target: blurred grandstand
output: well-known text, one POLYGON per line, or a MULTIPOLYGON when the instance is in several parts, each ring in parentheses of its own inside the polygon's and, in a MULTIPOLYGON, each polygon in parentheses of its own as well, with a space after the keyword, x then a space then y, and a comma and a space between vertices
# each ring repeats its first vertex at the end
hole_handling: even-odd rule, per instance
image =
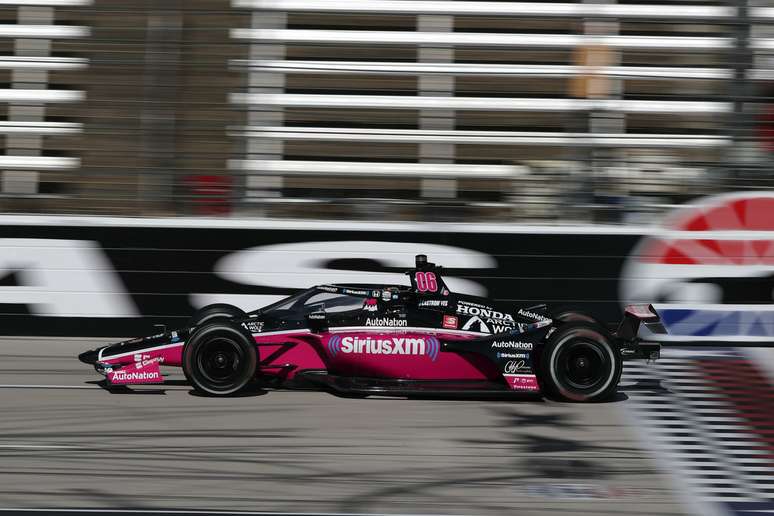
POLYGON ((206 215, 421 220, 646 223, 674 205, 708 193, 774 187, 771 163, 774 150, 774 8, 755 0, 712 1, 530 2, 375 0, 3 0, 0 69, 7 75, 3 93, 5 154, 0 158, 2 211, 144 215, 206 215))

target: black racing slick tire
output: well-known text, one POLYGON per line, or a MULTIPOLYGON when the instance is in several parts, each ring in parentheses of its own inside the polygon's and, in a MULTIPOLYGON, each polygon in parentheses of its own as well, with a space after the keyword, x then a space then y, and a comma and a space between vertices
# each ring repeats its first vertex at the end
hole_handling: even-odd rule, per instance
POLYGON ((185 343, 182 356, 182 366, 185 375, 195 390, 203 394, 214 396, 226 396, 236 394, 252 381, 256 374, 259 357, 257 348, 251 336, 239 326, 216 320, 201 327, 185 343))
POLYGON ((246 315, 244 311, 239 308, 232 305, 219 303, 208 305, 197 311, 193 315, 189 320, 188 325, 190 327, 200 326, 207 322, 211 322, 217 319, 223 319, 240 318, 246 315))
POLYGON ((569 307, 560 307, 551 316, 553 319, 562 323, 579 322, 585 322, 597 324, 601 327, 605 326, 597 319, 593 316, 587 313, 577 309, 569 307))
POLYGON ((548 394, 565 401, 582 402, 594 402, 608 400, 616 393, 622 370, 622 360, 620 351, 604 329, 593 323, 580 321, 568 323, 559 327, 550 337, 540 356, 540 371, 544 386, 548 394))

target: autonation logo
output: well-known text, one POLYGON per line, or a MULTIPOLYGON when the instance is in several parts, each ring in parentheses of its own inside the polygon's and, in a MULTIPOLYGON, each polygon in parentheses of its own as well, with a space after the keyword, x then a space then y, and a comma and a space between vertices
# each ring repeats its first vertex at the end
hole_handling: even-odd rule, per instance
POLYGON ((434 361, 436 360, 440 349, 440 342, 434 337, 401 337, 379 338, 351 336, 342 337, 334 334, 327 343, 328 350, 333 357, 340 353, 351 354, 396 355, 427 355, 434 361))
POLYGON ((161 375, 159 371, 142 371, 128 372, 122 369, 115 371, 111 381, 120 381, 124 382, 139 381, 152 381, 161 380, 161 375))

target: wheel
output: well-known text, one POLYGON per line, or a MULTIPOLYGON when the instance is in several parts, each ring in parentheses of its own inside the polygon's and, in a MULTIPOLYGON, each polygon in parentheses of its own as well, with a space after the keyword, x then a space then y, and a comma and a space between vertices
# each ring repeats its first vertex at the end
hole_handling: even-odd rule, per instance
POLYGON ((622 369, 622 361, 620 353, 605 330, 593 323, 580 321, 568 323, 559 327, 549 339, 540 357, 540 371, 547 392, 567 401, 588 402, 600 401, 610 398, 616 391, 622 369))
POLYGON ((598 319, 586 312, 572 308, 566 307, 559 307, 551 316, 553 320, 563 323, 584 322, 594 325, 605 333, 606 336, 610 337, 610 331, 607 326, 598 319))
POLYGON ((599 324, 597 320, 592 316, 588 314, 581 311, 570 309, 560 309, 558 312, 552 315, 553 319, 563 322, 577 322, 581 321, 586 322, 595 323, 599 324))
POLYGON ((215 396, 225 396, 233 394, 244 388, 255 376, 258 360, 258 350, 252 338, 241 328, 225 322, 215 321, 200 327, 186 343, 183 350, 182 363, 184 374, 196 391, 215 396))
POLYGON ((246 315, 244 311, 237 307, 227 304, 212 304, 206 306, 194 313, 194 314, 189 320, 188 326, 190 327, 199 326, 207 322, 210 322, 217 319, 229 319, 237 317, 243 317, 246 315))

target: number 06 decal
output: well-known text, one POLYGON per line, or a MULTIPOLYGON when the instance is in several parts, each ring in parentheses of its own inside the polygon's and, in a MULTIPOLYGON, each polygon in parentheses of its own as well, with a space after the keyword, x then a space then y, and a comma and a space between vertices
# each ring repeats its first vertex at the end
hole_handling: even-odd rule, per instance
POLYGON ((437 286, 436 275, 432 272, 416 272, 415 279, 417 287, 420 292, 437 292, 437 286))

